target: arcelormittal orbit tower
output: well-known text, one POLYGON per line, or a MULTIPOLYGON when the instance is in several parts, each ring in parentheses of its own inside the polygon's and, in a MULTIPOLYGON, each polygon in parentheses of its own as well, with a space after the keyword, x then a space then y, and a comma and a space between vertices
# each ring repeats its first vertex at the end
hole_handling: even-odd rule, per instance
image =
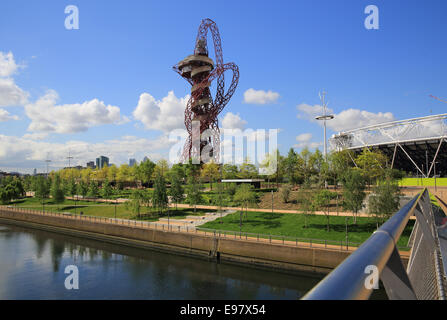
POLYGON ((223 58, 221 42, 219 31, 215 22, 209 19, 203 19, 199 28, 195 43, 194 53, 188 56, 172 68, 191 84, 191 96, 187 104, 185 111, 185 125, 189 135, 188 139, 183 149, 182 160, 201 159, 200 155, 207 154, 208 157, 216 161, 219 159, 220 145, 220 134, 217 117, 233 95, 238 83, 239 75, 238 67, 233 63, 224 63, 223 58), (208 31, 211 32, 214 47, 215 59, 215 63, 208 55, 208 50, 207 39, 208 31), (226 70, 231 70, 233 74, 231 83, 227 92, 225 92, 225 83, 224 74, 226 70), (216 93, 213 99, 210 88, 214 80, 216 80, 216 93), (205 135, 201 135, 208 129, 210 129, 211 134, 205 135), (201 140, 194 143, 193 138, 201 140), (200 129, 200 137, 198 135, 200 129))

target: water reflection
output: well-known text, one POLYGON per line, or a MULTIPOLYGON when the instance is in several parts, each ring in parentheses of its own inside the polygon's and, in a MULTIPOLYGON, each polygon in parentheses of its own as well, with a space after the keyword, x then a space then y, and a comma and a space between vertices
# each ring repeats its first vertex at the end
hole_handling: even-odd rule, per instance
POLYGON ((319 279, 306 275, 300 276, 216 263, 171 254, 116 245, 32 229, 0 224, 0 299, 295 299, 299 298, 317 283, 319 279), (65 274, 65 266, 75 264, 79 268, 80 282, 80 290, 66 290, 64 286, 65 274))

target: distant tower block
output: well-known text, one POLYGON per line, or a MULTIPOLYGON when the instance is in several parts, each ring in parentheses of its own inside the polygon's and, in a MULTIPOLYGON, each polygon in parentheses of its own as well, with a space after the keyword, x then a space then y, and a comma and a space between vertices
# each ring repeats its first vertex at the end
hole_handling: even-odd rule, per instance
POLYGON ((219 160, 220 142, 220 135, 217 117, 233 95, 238 83, 239 75, 238 67, 233 63, 224 64, 223 59, 220 36, 217 26, 211 19, 203 19, 199 28, 194 50, 194 54, 188 56, 172 68, 191 84, 191 97, 188 102, 185 111, 185 125, 188 132, 189 136, 184 148, 182 156, 183 161, 187 160, 191 158, 200 159, 203 149, 208 146, 209 153, 209 157, 215 160, 219 160), (192 141, 193 121, 198 121, 200 124, 200 136, 208 129, 211 129, 212 135, 205 141, 201 141, 199 149, 194 147, 192 141), (213 40, 216 63, 208 56, 207 38, 208 28, 211 32, 213 40), (232 70, 233 76, 229 89, 225 94, 224 72, 228 70, 232 70), (217 80, 216 95, 214 99, 211 94, 210 87, 213 80, 217 80))

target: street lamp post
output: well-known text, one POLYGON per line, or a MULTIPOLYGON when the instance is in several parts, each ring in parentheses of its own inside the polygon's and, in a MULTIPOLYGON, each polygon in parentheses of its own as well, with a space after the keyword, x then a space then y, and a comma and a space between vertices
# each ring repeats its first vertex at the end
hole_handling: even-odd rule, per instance
MULTIPOLYGON (((325 96, 327 93, 323 90, 324 91, 319 93, 319 94, 323 108, 323 115, 318 116, 314 119, 318 120, 323 121, 324 131, 324 157, 326 164, 327 162, 327 137, 326 130, 327 132, 326 125, 326 121, 328 120, 332 120, 334 117, 334 115, 328 114, 326 113, 327 104, 325 101, 325 96)), ((327 181, 325 181, 325 186, 327 189, 327 181)))

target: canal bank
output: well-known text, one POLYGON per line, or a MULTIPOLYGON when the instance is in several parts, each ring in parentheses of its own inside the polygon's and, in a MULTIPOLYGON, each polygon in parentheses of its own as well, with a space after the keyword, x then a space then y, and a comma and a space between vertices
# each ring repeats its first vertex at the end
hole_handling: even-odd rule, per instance
POLYGON ((12 223, 17 225, 96 240, 105 241, 109 243, 162 251, 183 255, 192 256, 224 263, 241 264, 247 266, 291 272, 310 272, 318 275, 327 274, 348 256, 351 251, 332 248, 309 247, 294 246, 289 244, 271 243, 264 241, 247 241, 243 239, 222 237, 221 235, 208 235, 198 232, 177 232, 157 229, 141 223, 126 221, 117 221, 106 218, 100 219, 52 213, 45 213, 2 207, 0 211, 0 219, 5 223, 12 223))

